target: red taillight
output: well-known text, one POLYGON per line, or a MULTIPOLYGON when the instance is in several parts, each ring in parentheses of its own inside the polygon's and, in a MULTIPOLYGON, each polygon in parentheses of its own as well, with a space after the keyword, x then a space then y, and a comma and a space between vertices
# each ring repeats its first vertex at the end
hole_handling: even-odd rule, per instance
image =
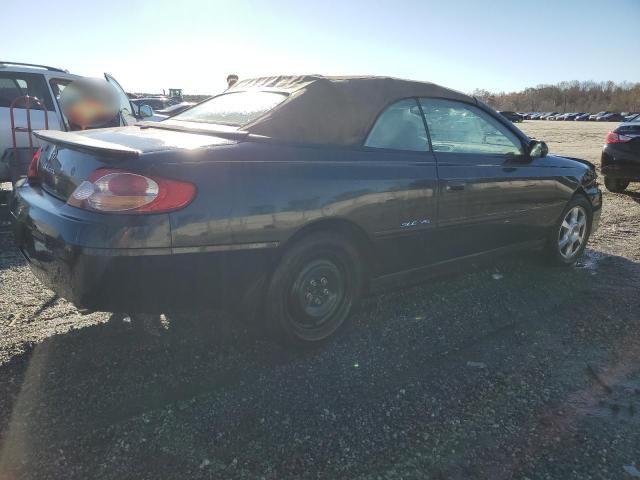
POLYGON ((625 143, 630 141, 633 137, 628 136, 626 135, 622 135, 618 133, 614 132, 609 132, 606 137, 606 141, 605 139, 606 144, 625 143))
POLYGON ((41 154, 41 148, 38 148, 35 153, 28 167, 27 176, 30 183, 38 182, 39 180, 38 169, 39 165, 39 161, 41 154))
POLYGON ((103 212, 122 213, 155 213, 166 212, 183 208, 191 202, 195 195, 195 186, 189 183, 152 176, 146 176, 131 172, 108 169, 99 169, 92 174, 88 181, 84 181, 77 187, 69 198, 67 204, 81 208, 103 212))

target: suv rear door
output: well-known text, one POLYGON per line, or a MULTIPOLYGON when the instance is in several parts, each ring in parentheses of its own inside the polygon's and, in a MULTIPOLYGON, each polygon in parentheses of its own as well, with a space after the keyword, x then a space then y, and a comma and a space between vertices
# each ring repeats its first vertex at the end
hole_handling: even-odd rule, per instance
MULTIPOLYGON (((50 128, 55 129, 59 126, 56 110, 43 74, 12 72, 0 72, 0 112, 2 116, 0 120, 0 135, 6 135, 6 130, 10 134, 9 112, 11 103, 18 97, 29 95, 38 98, 45 106, 48 112, 48 117, 50 128)), ((32 104, 30 109, 33 129, 44 129, 44 115, 41 108, 37 104, 32 104)), ((25 103, 16 104, 14 111, 16 126, 26 126, 26 116, 25 103)), ((5 145, 4 137, 0 137, 0 144, 5 145)))
MULTIPOLYGON (((44 74, 38 73, 27 73, 16 71, 0 71, 0 181, 8 181, 11 175, 9 166, 12 146, 13 145, 10 118, 10 105, 17 98, 27 95, 37 97, 44 105, 48 113, 49 129, 60 130, 64 129, 47 85, 44 74)), ((30 108, 30 115, 31 125, 34 130, 45 128, 45 116, 43 110, 36 104, 32 104, 30 108)), ((25 104, 21 102, 14 107, 14 118, 16 127, 27 127, 27 117, 25 104)), ((16 141, 18 148, 25 148, 29 146, 28 133, 16 132, 16 141)), ((38 139, 33 138, 34 146, 39 145, 38 139)))

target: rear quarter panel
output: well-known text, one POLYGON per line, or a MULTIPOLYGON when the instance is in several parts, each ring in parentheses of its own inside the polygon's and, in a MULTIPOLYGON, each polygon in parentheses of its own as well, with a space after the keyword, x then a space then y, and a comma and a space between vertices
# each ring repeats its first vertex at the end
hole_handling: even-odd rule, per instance
POLYGON ((212 154, 217 160, 195 165, 192 173, 198 186, 198 197, 188 209, 171 214, 174 246, 180 248, 232 243, 236 246, 260 244, 278 245, 286 241, 302 228, 325 219, 343 219, 360 228, 374 242, 383 243, 387 240, 398 249, 397 259, 389 260, 397 266, 407 266, 399 244, 421 247, 422 232, 435 228, 435 199, 436 169, 432 156, 413 153, 401 156, 402 160, 393 163, 387 156, 379 156, 374 162, 370 152, 356 148, 281 145, 267 142, 244 142, 228 148, 218 149, 212 154), (403 231, 402 222, 424 218, 429 222, 410 231, 403 231))

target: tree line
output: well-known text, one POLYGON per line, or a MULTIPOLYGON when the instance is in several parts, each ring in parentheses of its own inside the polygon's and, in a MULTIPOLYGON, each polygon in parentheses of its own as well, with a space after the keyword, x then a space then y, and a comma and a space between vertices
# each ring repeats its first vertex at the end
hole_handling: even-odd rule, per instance
POLYGON ((471 94, 481 99, 497 110, 509 111, 544 112, 548 111, 569 112, 596 112, 600 111, 633 112, 640 112, 640 83, 633 83, 629 82, 617 83, 610 81, 601 82, 589 81, 566 81, 553 85, 547 85, 543 84, 517 92, 505 92, 495 93, 482 89, 477 89, 471 94))

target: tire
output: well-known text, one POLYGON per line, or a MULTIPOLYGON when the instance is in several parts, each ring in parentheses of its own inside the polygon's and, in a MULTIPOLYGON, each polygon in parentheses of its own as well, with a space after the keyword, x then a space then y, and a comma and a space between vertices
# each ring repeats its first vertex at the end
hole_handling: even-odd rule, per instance
POLYGON ((586 247, 591 232, 593 215, 591 203, 583 195, 575 195, 567 205, 559 219, 554 226, 549 236, 546 249, 548 258, 553 265, 568 266, 573 265, 583 253, 586 247))
POLYGON ((364 271, 362 257, 354 244, 344 237, 326 232, 313 233, 297 242, 286 251, 271 277, 264 304, 269 331, 278 339, 291 346, 308 346, 322 342, 334 334, 347 320, 362 295, 364 282, 364 271))
POLYGON ((625 179, 616 179, 605 176, 604 180, 605 186, 608 191, 615 193, 622 193, 629 185, 630 181, 625 179))

